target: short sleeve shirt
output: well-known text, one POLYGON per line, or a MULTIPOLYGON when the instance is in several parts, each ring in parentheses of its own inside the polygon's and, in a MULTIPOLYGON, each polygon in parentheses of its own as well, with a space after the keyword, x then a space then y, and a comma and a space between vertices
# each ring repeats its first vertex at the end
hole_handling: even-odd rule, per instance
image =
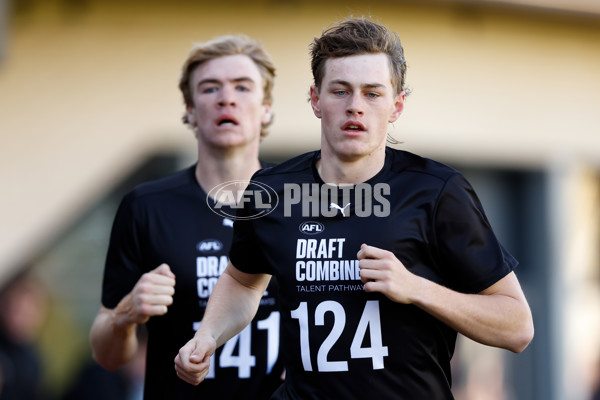
POLYGON ((234 266, 244 272, 273 274, 279 281, 282 312, 282 346, 285 350, 286 381, 276 394, 275 399, 330 399, 353 398, 398 399, 452 399, 450 361, 455 347, 456 331, 416 306, 395 303, 378 293, 366 293, 360 280, 357 254, 362 243, 391 251, 413 273, 460 292, 477 293, 493 284, 513 270, 517 263, 496 238, 473 188, 459 172, 440 163, 403 151, 387 148, 385 164, 381 171, 367 182, 351 187, 338 187, 324 184, 314 166, 320 152, 307 153, 272 168, 260 171, 253 178, 254 192, 236 221, 230 258, 234 266))
POLYGON ((144 399, 184 399, 211 398, 228 399, 267 398, 281 384, 282 364, 279 355, 279 309, 275 298, 276 287, 274 279, 263 297, 256 317, 247 329, 221 347, 214 356, 211 371, 205 381, 197 386, 190 385, 177 377, 174 367, 174 359, 180 348, 192 338, 202 319, 208 298, 218 278, 227 266, 233 230, 233 220, 214 213, 207 204, 207 195, 196 182, 194 166, 166 178, 140 185, 123 199, 114 221, 105 268, 101 303, 108 308, 114 308, 125 295, 130 292, 141 276, 164 263, 168 264, 176 277, 174 300, 166 315, 153 317, 148 322, 148 344, 144 399))

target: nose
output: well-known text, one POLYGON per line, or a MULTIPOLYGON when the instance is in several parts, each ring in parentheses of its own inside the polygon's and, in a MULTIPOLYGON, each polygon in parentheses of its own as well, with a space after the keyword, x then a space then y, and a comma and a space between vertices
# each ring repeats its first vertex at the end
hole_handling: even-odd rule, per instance
POLYGON ((363 107, 363 103, 361 98, 360 95, 352 94, 352 95, 348 97, 348 103, 346 113, 350 116, 362 116, 364 112, 363 107))
POLYGON ((221 107, 231 106, 235 106, 236 104, 234 93, 235 93, 233 88, 229 85, 224 85, 220 91, 220 95, 218 99, 218 105, 221 107))

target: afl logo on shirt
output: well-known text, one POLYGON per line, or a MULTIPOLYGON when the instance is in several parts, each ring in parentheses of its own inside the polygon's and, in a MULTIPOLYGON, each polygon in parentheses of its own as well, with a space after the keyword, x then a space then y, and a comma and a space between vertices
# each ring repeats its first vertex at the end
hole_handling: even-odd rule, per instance
POLYGON ((324 225, 318 222, 314 221, 307 221, 300 224, 299 229, 302 233, 310 235, 315 235, 320 233, 324 231, 324 225))
POLYGON ((279 198, 276 192, 270 186, 260 182, 236 180, 234 181, 228 181, 214 187, 208 192, 206 200, 208 206, 212 211, 221 216, 233 220, 244 220, 260 218, 272 212, 279 203, 279 198), (243 216, 237 214, 237 211, 244 208, 248 205, 246 212, 243 216))
POLYGON ((197 250, 203 253, 214 253, 219 251, 223 248, 223 244, 219 240, 213 239, 205 239, 197 244, 197 250))

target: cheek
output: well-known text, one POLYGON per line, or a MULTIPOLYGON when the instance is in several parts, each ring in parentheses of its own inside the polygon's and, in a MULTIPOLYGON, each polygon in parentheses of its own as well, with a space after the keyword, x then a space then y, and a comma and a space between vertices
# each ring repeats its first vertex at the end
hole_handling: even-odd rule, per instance
POLYGON ((345 118, 345 113, 341 112, 341 114, 338 109, 334 105, 326 104, 321 103, 321 118, 324 120, 331 121, 342 118, 345 118))
POLYGON ((325 128, 332 127, 335 125, 335 121, 331 115, 332 114, 326 113, 328 112, 323 112, 320 119, 321 123, 321 126, 325 128))

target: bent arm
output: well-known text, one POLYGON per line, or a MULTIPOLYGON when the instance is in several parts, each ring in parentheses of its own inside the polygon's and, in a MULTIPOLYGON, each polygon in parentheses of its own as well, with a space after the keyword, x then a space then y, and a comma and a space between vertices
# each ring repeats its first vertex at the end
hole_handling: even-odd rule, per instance
POLYGON ((168 307, 173 301, 175 277, 167 264, 162 264, 153 270, 142 275, 130 293, 124 296, 113 310, 102 306, 95 319, 90 332, 90 340, 92 347, 93 357, 104 369, 115 370, 133 358, 138 346, 136 331, 137 325, 146 323, 151 316, 163 315, 168 311, 168 307))
POLYGON ((210 296, 200 327, 196 332, 193 338, 182 347, 175 358, 175 368, 178 376, 183 380, 191 384, 196 385, 203 381, 208 373, 210 365, 210 358, 217 348, 244 329, 252 320, 257 310, 262 296, 270 280, 270 275, 264 274, 247 274, 235 268, 230 262, 228 266, 219 278, 210 296))
POLYGON ((523 351, 533 338, 534 330, 531 312, 514 272, 512 272, 485 290, 477 294, 466 294, 457 292, 423 278, 416 277, 419 282, 413 303, 462 334, 480 343, 492 346, 504 348, 517 353, 523 351))
POLYGON ((227 268, 218 280, 209 299, 203 319, 197 335, 208 335, 214 338, 218 347, 243 330, 252 320, 258 308, 262 296, 270 280, 270 275, 264 274, 250 274, 242 272, 229 263, 227 268))
POLYGON ((90 333, 90 340, 94 360, 104 368, 113 371, 117 369, 132 359, 138 347, 138 343, 136 335, 136 323, 128 323, 123 317, 118 308, 112 309, 101 307, 93 323, 90 333))
POLYGON ((491 286, 477 294, 468 294, 455 291, 408 271, 392 252, 363 244, 357 255, 359 261, 361 278, 366 292, 380 292, 393 301, 405 304, 414 304, 462 334, 480 343, 519 352, 523 351, 533 338, 534 331, 531 311, 514 272, 511 272, 491 286))

